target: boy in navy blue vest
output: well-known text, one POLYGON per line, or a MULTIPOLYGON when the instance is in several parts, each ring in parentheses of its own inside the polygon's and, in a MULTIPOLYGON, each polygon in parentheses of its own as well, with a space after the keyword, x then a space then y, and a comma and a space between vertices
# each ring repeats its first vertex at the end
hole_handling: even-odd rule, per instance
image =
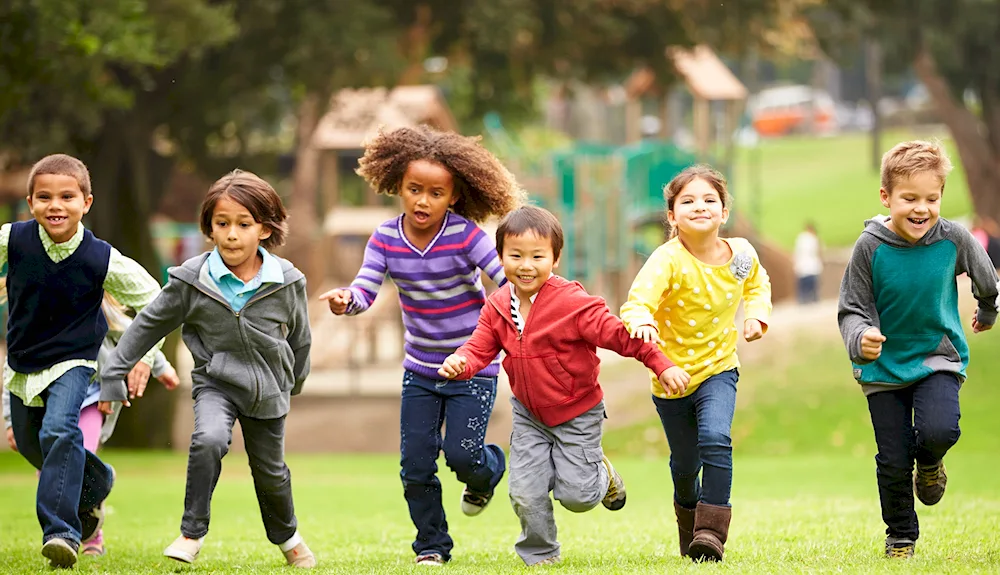
MULTIPOLYGON (((88 168, 76 158, 62 154, 47 156, 35 164, 29 176, 27 201, 34 220, 0 226, 0 265, 8 264, 7 287, 9 297, 8 348, 3 384, 11 393, 11 423, 19 452, 40 471, 35 508, 43 531, 42 553, 54 567, 71 567, 76 561, 79 544, 95 537, 104 521, 103 505, 114 481, 113 469, 84 448, 78 418, 108 326, 100 307, 105 289, 125 305, 138 310, 151 302, 159 292, 159 285, 142 267, 85 229, 80 221, 93 202, 88 168)), ((128 383, 131 396, 142 395, 153 362, 150 355, 130 373, 128 383)))

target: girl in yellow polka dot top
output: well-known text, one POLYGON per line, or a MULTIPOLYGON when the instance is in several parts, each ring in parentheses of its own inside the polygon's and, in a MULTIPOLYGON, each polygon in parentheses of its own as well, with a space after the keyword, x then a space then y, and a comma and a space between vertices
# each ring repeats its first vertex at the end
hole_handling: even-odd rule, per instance
POLYGON ((746 341, 758 340, 767 330, 767 319, 771 310, 769 278, 752 245, 743 238, 719 238, 719 228, 728 219, 730 199, 724 177, 709 166, 691 166, 680 173, 665 188, 668 219, 673 237, 654 251, 635 279, 626 302, 621 309, 621 318, 633 337, 658 342, 666 355, 676 364, 667 380, 683 382, 680 393, 663 388, 655 377, 651 378, 653 399, 668 441, 681 555, 695 559, 722 560, 731 515, 732 451, 730 435, 735 403, 739 363, 736 352, 737 334, 741 330, 746 341), (745 320, 739 329, 735 322, 739 300, 743 299, 745 320))

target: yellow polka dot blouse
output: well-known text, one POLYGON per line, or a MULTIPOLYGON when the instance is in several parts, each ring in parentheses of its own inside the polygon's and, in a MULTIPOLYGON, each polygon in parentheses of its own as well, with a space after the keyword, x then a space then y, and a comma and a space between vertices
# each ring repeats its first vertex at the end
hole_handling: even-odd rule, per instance
MULTIPOLYGON (((742 238, 724 238, 734 254, 728 263, 720 265, 708 265, 698 260, 675 238, 656 249, 639 272, 630 289, 628 300, 621 308, 621 318, 630 332, 644 325, 655 325, 664 344, 663 350, 670 360, 687 371, 692 380, 683 396, 692 394, 701 382, 716 374, 739 367, 735 344, 744 327, 735 324, 739 300, 744 299, 745 319, 758 319, 767 330, 767 320, 772 308, 769 278, 750 242, 742 238)), ((655 396, 667 398, 655 375, 651 373, 651 390, 655 396)))

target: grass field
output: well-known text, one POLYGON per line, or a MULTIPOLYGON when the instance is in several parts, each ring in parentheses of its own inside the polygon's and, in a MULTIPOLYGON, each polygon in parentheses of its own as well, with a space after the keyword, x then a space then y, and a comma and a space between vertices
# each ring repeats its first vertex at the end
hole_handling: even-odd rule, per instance
MULTIPOLYGON (((880 556, 884 529, 879 516, 873 464, 874 446, 863 398, 851 381, 841 347, 834 340, 799 338, 793 347, 747 366, 743 372, 734 432, 735 449, 734 518, 725 563, 697 566, 677 556, 665 442, 654 418, 607 434, 606 447, 628 483, 629 505, 615 514, 600 508, 578 516, 557 508, 564 563, 544 570, 561 573, 610 573, 719 572, 746 573, 815 572, 971 573, 1000 571, 1000 468, 996 410, 1000 403, 996 373, 1000 372, 1000 332, 970 336, 973 360, 963 395, 963 438, 947 459, 950 481, 947 496, 935 508, 918 507, 923 532, 913 561, 892 563, 880 556)), ((197 565, 188 568, 161 557, 162 549, 176 536, 183 498, 185 461, 183 454, 107 452, 107 459, 117 466, 120 480, 111 498, 106 534, 110 554, 100 559, 82 558, 77 571, 119 573, 288 573, 277 550, 266 541, 243 454, 230 454, 214 500, 212 529, 197 565)), ((413 565, 409 545, 413 532, 401 494, 396 457, 381 455, 290 455, 301 530, 319 558, 321 573, 409 573, 425 569, 413 565)), ((451 573, 520 573, 526 570, 511 550, 519 526, 500 485, 495 503, 479 518, 464 517, 457 506, 460 490, 451 473, 442 473, 451 531, 457 542, 453 562, 444 568, 451 573)), ((0 454, 0 554, 0 572, 47 572, 47 566, 38 552, 40 539, 33 509, 34 475, 15 454, 0 454)))
MULTIPOLYGON (((878 198, 879 173, 871 167, 870 136, 862 133, 827 138, 793 137, 763 141, 756 152, 743 148, 738 150, 732 184, 738 216, 754 220, 754 202, 759 202, 761 230, 764 236, 787 248, 791 248, 805 221, 811 220, 816 223, 820 237, 829 246, 851 246, 861 232, 863 220, 877 213, 887 213, 878 198), (754 199, 753 153, 758 155, 759 162, 760 199, 754 199)), ((972 210, 968 190, 955 147, 943 129, 938 133, 895 131, 887 132, 882 139, 883 152, 899 141, 917 138, 926 139, 938 137, 943 140, 956 167, 949 178, 942 206, 942 215, 946 217, 965 216, 972 210)))

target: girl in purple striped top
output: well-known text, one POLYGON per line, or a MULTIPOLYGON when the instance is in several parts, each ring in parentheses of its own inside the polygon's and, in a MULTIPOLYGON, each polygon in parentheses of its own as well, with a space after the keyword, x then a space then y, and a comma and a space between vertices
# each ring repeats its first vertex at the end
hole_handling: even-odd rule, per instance
POLYGON ((404 494, 417 534, 412 546, 418 564, 442 564, 450 560, 453 542, 448 533, 436 463, 440 450, 444 450, 446 462, 464 485, 461 507, 465 515, 477 515, 487 506, 505 470, 505 456, 499 445, 484 444, 486 429, 495 398, 500 361, 495 360, 469 381, 448 381, 437 375, 443 361, 467 340, 476 327, 486 297, 479 270, 485 271, 499 286, 506 282, 493 240, 476 224, 492 216, 501 216, 519 206, 524 195, 511 173, 474 138, 418 127, 379 133, 367 146, 357 171, 378 193, 401 196, 403 214, 380 225, 368 241, 362 266, 350 287, 330 291, 320 296, 336 315, 354 315, 366 311, 376 297, 384 277, 389 276, 398 288, 405 332, 401 416, 401 472, 404 494))

